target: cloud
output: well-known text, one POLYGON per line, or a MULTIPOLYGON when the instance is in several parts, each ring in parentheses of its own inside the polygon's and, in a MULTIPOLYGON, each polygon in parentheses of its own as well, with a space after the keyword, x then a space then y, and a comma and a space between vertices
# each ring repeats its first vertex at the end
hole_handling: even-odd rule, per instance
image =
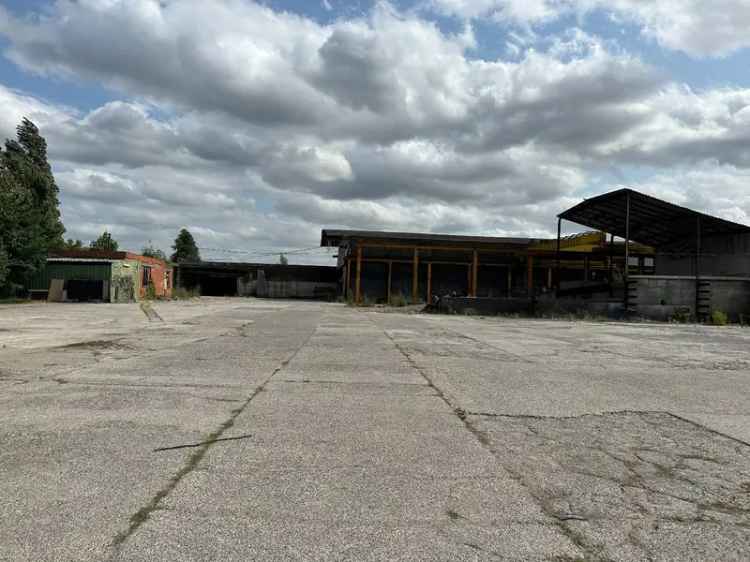
MULTIPOLYGON (((750 166, 750 90, 737 87, 697 92, 669 80, 636 57, 577 29, 547 39, 545 48, 524 48, 511 59, 484 60, 473 57, 471 32, 445 33, 434 23, 381 3, 365 16, 323 24, 241 0, 161 2, 142 0, 79 1, 59 1, 42 14, 0 26, 8 44, 7 55, 25 70, 78 81, 93 80, 107 83, 115 100, 85 111, 58 105, 0 85, 0 133, 10 137, 21 116, 29 115, 45 134, 61 192, 67 235, 90 240, 107 227, 128 247, 139 250, 149 239, 166 251, 180 227, 189 227, 204 248, 249 248, 268 253, 317 244, 321 226, 503 235, 551 235, 555 214, 591 192, 627 183, 676 198, 685 197, 707 211, 710 200, 695 195, 714 186, 740 186, 750 166)), ((496 15, 534 23, 552 17, 546 7, 560 4, 528 1, 496 15)), ((715 210, 731 217, 747 217, 750 201, 738 195, 715 210)), ((454 9, 469 9, 469 2, 454 1, 454 9)), ((473 7, 489 10, 497 3, 486 2, 473 7)), ((217 251, 212 257, 239 257, 217 251)))
POLYGON ((667 49, 684 52, 695 57, 725 56, 742 49, 750 47, 750 36, 747 32, 750 22, 750 5, 744 0, 716 0, 708 4, 703 0, 432 0, 424 6, 442 13, 469 19, 488 17, 505 24, 527 27, 532 27, 572 15, 582 16, 597 11, 607 14, 615 21, 637 25, 645 36, 652 38, 667 49))

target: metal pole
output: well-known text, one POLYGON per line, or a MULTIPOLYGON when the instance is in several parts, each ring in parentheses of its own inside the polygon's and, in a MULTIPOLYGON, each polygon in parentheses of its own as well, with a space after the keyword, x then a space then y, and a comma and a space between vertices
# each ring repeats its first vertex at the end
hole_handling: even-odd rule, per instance
POLYGON ((393 263, 392 260, 388 260, 388 268, 387 291, 387 304, 390 305, 392 304, 391 294, 392 288, 392 267, 393 263))
POLYGON ((527 256, 527 295, 530 299, 534 297, 534 256, 527 256))
POLYGON ((695 269, 695 273, 697 279, 700 275, 700 257, 702 249, 701 217, 699 215, 697 218, 697 233, 696 250, 695 269))
POLYGON ((418 249, 414 248, 413 261, 412 286, 412 303, 418 302, 418 278, 419 256, 418 249))
POLYGON ((610 290, 610 297, 614 296, 613 272, 614 250, 614 234, 611 234, 610 237, 609 249, 608 264, 608 278, 610 290))
POLYGON ((626 196, 626 225, 625 248, 625 280, 627 281, 629 274, 629 267, 630 245, 630 217, 631 207, 630 196, 629 192, 626 196))
POLYGON ((471 286, 471 297, 477 297, 478 273, 478 254, 477 250, 473 250, 472 268, 471 279, 472 277, 471 286))
POLYGON ((558 217, 557 235, 556 252, 556 279, 555 283, 556 287, 556 292, 559 293, 560 287, 560 271, 561 259, 560 255, 561 251, 561 228, 562 218, 558 217))
POLYGON ((357 247, 356 268, 355 293, 355 301, 358 305, 361 301, 361 274, 362 252, 362 248, 359 244, 357 247))
POLYGON ((701 291, 700 274, 700 256, 702 248, 701 229, 701 217, 698 215, 696 222, 697 231, 696 234, 696 244, 695 267, 695 290, 696 296, 695 317, 699 322, 701 318, 700 313, 701 296, 700 289, 701 291))
POLYGON ((626 222, 625 226, 626 230, 625 241, 625 257, 624 280, 624 297, 626 311, 629 307, 629 268, 630 246, 630 222, 631 204, 630 193, 628 192, 626 196, 626 222))
POLYGON ((431 262, 427 264, 427 303, 430 304, 432 303, 432 264, 431 262))

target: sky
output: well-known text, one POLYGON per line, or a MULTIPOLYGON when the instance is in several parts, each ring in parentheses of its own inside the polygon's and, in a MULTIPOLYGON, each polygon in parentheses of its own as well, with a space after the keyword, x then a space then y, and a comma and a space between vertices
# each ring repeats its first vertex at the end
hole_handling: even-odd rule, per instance
MULTIPOLYGON (((554 235, 557 214, 585 198, 626 186, 734 221, 750 224, 750 7, 748 0, 700 0, 265 0, 0 0, 0 138, 12 137, 22 117, 31 118, 45 136, 60 194, 66 237, 89 242, 106 229, 126 248, 138 251, 149 243, 168 252, 180 227, 194 234, 205 260, 277 261, 279 252, 289 252, 290 263, 332 263, 330 251, 318 249, 321 228, 374 229, 455 234, 544 237, 554 235)), ((566 224, 567 232, 584 229, 566 224)))

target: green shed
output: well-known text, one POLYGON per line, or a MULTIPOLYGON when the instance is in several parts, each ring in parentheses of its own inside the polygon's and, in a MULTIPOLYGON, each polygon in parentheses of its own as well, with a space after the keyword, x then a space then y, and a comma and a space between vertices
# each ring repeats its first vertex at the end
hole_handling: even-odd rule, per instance
POLYGON ((51 281, 56 278, 64 282, 68 296, 72 300, 109 300, 109 289, 112 276, 112 262, 107 260, 75 260, 50 258, 44 266, 30 277, 27 288, 32 295, 45 296, 49 290, 51 281))

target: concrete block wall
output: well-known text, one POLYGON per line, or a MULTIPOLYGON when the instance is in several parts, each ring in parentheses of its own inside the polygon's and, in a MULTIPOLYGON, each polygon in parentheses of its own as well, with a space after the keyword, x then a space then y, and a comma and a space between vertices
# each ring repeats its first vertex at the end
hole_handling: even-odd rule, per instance
MULTIPOLYGON (((654 319, 667 320, 678 314, 685 312, 695 316, 696 296, 696 279, 692 277, 658 276, 637 276, 630 279, 637 282, 635 308, 638 314, 654 319)), ((701 277, 701 281, 710 282, 710 312, 718 310, 726 313, 732 321, 739 320, 741 316, 750 317, 750 279, 721 277, 701 277)))
POLYGON ((257 282, 252 277, 246 276, 248 277, 237 277, 237 295, 247 297, 256 295, 257 287, 257 282))
POLYGON ((750 319, 750 280, 724 280, 719 282, 712 282, 711 286, 712 292, 712 309, 725 311, 731 320, 735 321, 739 320, 741 315, 745 320, 750 319))
POLYGON ((268 294, 259 296, 266 296, 270 298, 306 298, 310 299, 323 298, 327 295, 334 298, 337 293, 338 289, 337 283, 294 281, 267 281, 268 294))

